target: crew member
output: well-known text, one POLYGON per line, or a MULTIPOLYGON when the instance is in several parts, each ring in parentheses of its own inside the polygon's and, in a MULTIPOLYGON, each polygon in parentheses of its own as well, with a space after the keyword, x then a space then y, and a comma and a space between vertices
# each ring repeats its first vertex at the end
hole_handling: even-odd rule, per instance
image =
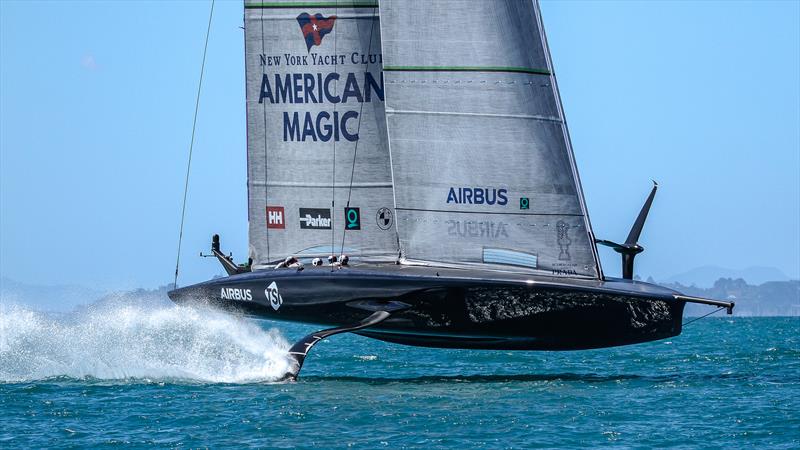
POLYGON ((285 260, 277 264, 274 268, 274 269, 278 269, 290 267, 297 267, 293 265, 295 264, 299 264, 299 261, 293 256, 288 256, 285 260))

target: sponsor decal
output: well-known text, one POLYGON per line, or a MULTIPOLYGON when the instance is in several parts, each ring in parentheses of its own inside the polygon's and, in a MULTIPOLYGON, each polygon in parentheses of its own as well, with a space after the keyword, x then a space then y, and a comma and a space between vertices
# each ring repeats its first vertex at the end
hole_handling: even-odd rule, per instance
POLYGON ((527 197, 520 197, 519 200, 519 209, 522 210, 528 210, 530 209, 530 205, 529 198, 527 197))
POLYGON ((222 299, 233 300, 252 301, 252 295, 250 289, 235 288, 225 288, 223 287, 220 294, 222 299))
POLYGON ((392 225, 393 221, 393 215, 392 211, 388 208, 383 207, 379 209, 376 216, 376 220, 377 224, 380 229, 385 231, 390 229, 392 225))
POLYGON ((327 230, 331 229, 331 213, 330 209, 318 208, 299 208, 299 220, 301 229, 312 229, 327 230))
POLYGON ((362 108, 355 105, 376 101, 383 102, 383 73, 380 69, 383 59, 381 53, 363 53, 356 51, 335 54, 327 51, 323 54, 311 52, 311 48, 322 44, 323 38, 332 32, 337 17, 333 15, 326 17, 321 14, 302 13, 296 18, 306 44, 306 55, 286 53, 280 54, 258 54, 259 64, 263 70, 257 103, 309 105, 304 112, 303 107, 293 107, 283 112, 283 142, 323 142, 345 140, 351 142, 358 141, 358 123, 362 108), (336 68, 347 63, 366 65, 368 70, 372 66, 373 70, 341 72, 336 68), (334 105, 339 104, 339 108, 322 110, 322 104, 334 105), (301 70, 285 73, 284 68, 296 67, 301 70), (268 67, 278 68, 268 71, 268 67))
POLYGON ((332 115, 325 111, 321 111, 314 119, 310 112, 306 112, 302 119, 298 112, 295 112, 290 116, 288 112, 283 112, 284 122, 283 135, 285 141, 297 141, 301 142, 310 141, 316 142, 318 140, 324 142, 328 142, 332 137, 336 141, 340 141, 340 135, 347 141, 354 142, 358 140, 358 133, 351 133, 348 131, 347 122, 358 117, 358 113, 354 111, 348 111, 343 114, 334 111, 332 115))
POLYGON ((280 206, 267 206, 266 210, 267 218, 267 228, 274 229, 285 229, 285 220, 284 207, 280 206))
POLYGON ((360 230, 360 208, 354 207, 345 207, 344 211, 345 213, 345 226, 346 230, 360 230))
MULTIPOLYGON (((282 117, 283 142, 315 142, 344 141, 355 142, 359 140, 358 125, 362 112, 366 114, 362 103, 384 102, 384 81, 382 71, 382 54, 378 51, 362 52, 362 46, 369 44, 358 40, 345 44, 342 51, 333 52, 330 43, 323 47, 323 42, 329 34, 333 34, 337 16, 326 16, 304 12, 296 17, 307 51, 305 55, 300 52, 261 53, 257 55, 260 74, 248 73, 248 77, 261 76, 261 83, 254 84, 257 92, 248 91, 248 98, 258 97, 258 103, 270 106, 270 112, 282 117), (354 68, 349 72, 338 68, 361 64, 364 70, 354 68), (318 46, 322 49, 318 52, 310 51, 318 46)), ((285 38, 297 39, 296 30, 285 38)), ((372 50, 372 46, 368 45, 366 50, 372 50)))
POLYGON ((577 276, 578 274, 574 269, 562 268, 553 268, 552 271, 552 275, 560 275, 573 276, 577 276))
POLYGON ((484 205, 494 205, 505 206, 508 202, 507 193, 507 189, 503 188, 465 187, 450 187, 447 196, 446 203, 484 205))
MULTIPOLYGON (((326 73, 285 73, 263 74, 259 96, 259 103, 282 104, 347 104, 384 101, 384 87, 383 76, 374 75, 370 72, 340 74, 336 72, 326 73)), ((338 141, 342 139, 352 142, 359 140, 357 125, 360 109, 355 110, 306 112, 298 111, 283 111, 283 140, 287 142, 327 142, 331 140, 338 141)))
POLYGON ((502 222, 484 221, 471 221, 449 220, 445 222, 448 225, 447 232, 449 236, 476 238, 488 238, 492 239, 503 238, 508 238, 508 224, 502 222))
POLYGON ((556 225, 557 235, 557 243, 559 247, 560 252, 558 258, 561 261, 568 261, 572 259, 569 252, 569 248, 571 244, 571 240, 568 235, 569 230, 570 226, 565 222, 563 220, 559 220, 556 225))
POLYGON ((320 45, 324 36, 330 33, 333 29, 337 16, 333 15, 326 17, 318 13, 312 16, 304 12, 296 18, 303 34, 307 47, 307 51, 310 51, 311 47, 320 45))
POLYGON ((267 288, 264 292, 266 297, 269 301, 273 309, 277 311, 283 303, 282 297, 279 292, 277 284, 273 281, 267 288))

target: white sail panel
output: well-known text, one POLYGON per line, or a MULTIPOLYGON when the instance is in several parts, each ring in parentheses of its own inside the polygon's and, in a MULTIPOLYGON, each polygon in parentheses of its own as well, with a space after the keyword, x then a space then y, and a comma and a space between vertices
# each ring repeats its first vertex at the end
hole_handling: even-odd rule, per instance
POLYGON ((332 2, 302 3, 287 1, 264 2, 246 0, 245 5, 245 31, 250 255, 256 266, 294 255, 325 255, 342 251, 352 256, 366 258, 397 257, 397 240, 394 225, 392 185, 385 124, 380 35, 377 3, 332 2))
POLYGON ((596 251, 569 142, 537 7, 528 1, 380 1, 387 118, 396 204, 397 226, 402 256, 409 259, 461 264, 478 264, 507 270, 513 268, 566 276, 599 277, 600 271, 596 251))

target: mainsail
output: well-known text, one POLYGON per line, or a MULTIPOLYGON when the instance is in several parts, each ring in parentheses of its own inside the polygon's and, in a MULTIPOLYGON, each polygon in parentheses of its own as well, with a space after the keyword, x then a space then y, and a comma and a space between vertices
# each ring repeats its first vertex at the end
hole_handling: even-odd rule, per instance
POLYGON ((388 130, 394 183, 398 234, 402 256, 407 259, 543 271, 554 275, 600 277, 600 268, 570 144, 537 4, 522 0, 472 1, 381 0, 380 5, 388 130))
POLYGON ((324 255, 342 252, 364 258, 397 257, 397 236, 394 228, 392 183, 385 123, 380 34, 377 3, 325 2, 317 4, 280 1, 264 2, 245 0, 245 42, 250 256, 257 267, 290 255, 324 255))

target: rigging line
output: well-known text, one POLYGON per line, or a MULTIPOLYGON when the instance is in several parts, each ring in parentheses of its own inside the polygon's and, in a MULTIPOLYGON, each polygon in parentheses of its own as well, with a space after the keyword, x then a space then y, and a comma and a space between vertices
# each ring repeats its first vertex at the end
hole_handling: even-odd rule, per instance
MULTIPOLYGON (((269 203, 268 196, 268 157, 267 140, 265 135, 263 148, 264 158, 264 190, 265 210, 269 203)), ((268 211, 264 211, 266 222, 266 241, 267 261, 271 261, 270 254, 269 223, 269 215, 268 211)), ((261 49, 262 53, 266 53, 265 49, 264 28, 264 13, 265 9, 261 8, 261 13, 260 23, 261 31, 261 49)), ((263 122, 263 129, 266 133, 267 125, 266 102, 262 102, 263 122)))
POLYGON ((183 232, 185 221, 186 206, 193 150, 200 97, 209 38, 213 15, 215 0, 212 0, 209 16, 203 54, 199 81, 198 85, 191 137, 188 158, 183 197, 180 227, 175 270, 173 287, 177 289, 177 281, 178 277, 182 242, 183 232))
MULTIPOLYGON (((334 135, 333 144, 332 170, 331 193, 331 243, 330 252, 333 256, 335 252, 335 218, 336 214, 335 207, 335 176, 336 154, 336 138, 334 135)), ((338 26, 333 30, 334 50, 334 65, 335 72, 338 75, 338 61, 337 46, 338 26)), ((334 81, 334 97, 338 96, 338 76, 334 81)), ((336 0, 335 9, 335 15, 338 21, 338 0, 336 0)), ((336 114, 336 103, 334 103, 333 107, 334 117, 336 114)))
POLYGON ((682 324, 682 327, 686 327, 688 325, 696 321, 718 312, 726 308, 722 307, 721 307, 711 312, 699 317, 693 319, 687 322, 682 324))
MULTIPOLYGON (((350 207, 351 196, 353 185, 358 146, 360 139, 359 137, 355 142, 354 152, 349 185, 347 201, 346 207, 350 207)), ((365 78, 369 71, 369 59, 371 55, 371 50, 377 7, 373 8, 373 17, 371 23, 367 56, 367 63, 365 67, 365 78)), ((359 136, 363 114, 364 101, 360 102, 356 136, 359 136)), ((340 252, 340 254, 343 253, 347 228, 347 224, 346 222, 343 231, 342 242, 340 252)))

